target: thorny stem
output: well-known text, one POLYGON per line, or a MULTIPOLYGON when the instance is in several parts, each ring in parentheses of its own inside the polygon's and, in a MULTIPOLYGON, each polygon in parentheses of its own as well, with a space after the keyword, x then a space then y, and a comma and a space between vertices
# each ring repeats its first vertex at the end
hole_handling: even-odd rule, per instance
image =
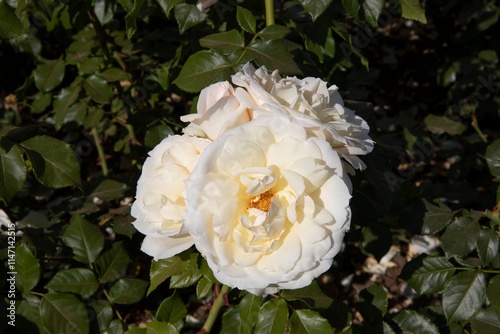
POLYGON ((224 300, 224 295, 228 293, 230 289, 227 285, 223 285, 221 289, 219 294, 214 301, 208 317, 203 327, 198 333, 203 334, 207 333, 206 334, 210 333, 211 330, 216 320, 221 307, 223 306, 224 300))
POLYGON ((265 0, 266 19, 266 26, 274 25, 275 24, 274 11, 274 0, 265 0))
POLYGON ((107 164, 106 159, 102 145, 100 144, 98 132, 96 127, 92 127, 92 132, 95 143, 101 162, 101 166, 104 176, 107 176, 108 172, 108 168, 107 164))

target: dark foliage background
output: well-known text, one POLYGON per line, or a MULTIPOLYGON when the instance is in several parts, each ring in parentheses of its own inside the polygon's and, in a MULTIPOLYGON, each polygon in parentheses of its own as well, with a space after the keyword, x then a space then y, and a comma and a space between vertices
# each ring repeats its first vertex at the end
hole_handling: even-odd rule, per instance
POLYGON ((276 1, 276 26, 267 29, 263 2, 220 0, 204 14, 190 1, 95 0, 91 1, 4 1, 0 2, 0 171, 0 254, 5 263, 1 276, 3 319, 9 319, 9 302, 16 300, 16 328, 2 321, 0 330, 22 333, 195 333, 204 323, 218 285, 205 262, 194 249, 156 263, 139 250, 143 237, 131 224, 130 207, 146 153, 169 134, 179 133, 184 126, 178 117, 195 110, 198 91, 213 82, 228 79, 249 60, 287 75, 314 76, 339 86, 346 103, 368 122, 377 148, 363 159, 369 168, 354 177, 353 222, 343 248, 331 268, 308 287, 261 298, 242 291, 232 290, 212 332, 231 333, 344 333, 400 333, 496 333, 500 331, 499 187, 500 167, 500 90, 498 1, 353 1, 276 1), (8 281, 15 269, 15 289, 8 281))

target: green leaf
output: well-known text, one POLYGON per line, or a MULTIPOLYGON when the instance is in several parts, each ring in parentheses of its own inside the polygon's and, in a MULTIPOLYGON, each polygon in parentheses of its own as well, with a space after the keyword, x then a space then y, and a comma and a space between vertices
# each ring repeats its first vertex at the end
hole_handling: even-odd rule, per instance
POLYGON ((109 103, 113 96, 113 89, 108 84, 105 80, 95 75, 90 75, 85 81, 83 85, 87 94, 95 101, 102 104, 106 104, 109 103))
POLYGON ((131 39, 137 29, 136 21, 137 17, 139 14, 144 2, 144 0, 134 0, 134 5, 131 11, 125 16, 126 28, 127 38, 131 39))
POLYGON ((304 8, 311 16, 313 21, 314 21, 327 9, 330 4, 332 0, 299 0, 300 3, 304 8))
POLYGON ((161 259, 158 261, 151 261, 150 280, 151 284, 147 293, 149 295, 157 286, 163 282, 168 278, 174 275, 182 273, 188 267, 189 261, 189 255, 185 253, 166 259, 161 259))
POLYGON ((101 73, 96 73, 97 76, 109 82, 120 81, 127 80, 131 78, 131 74, 122 70, 123 69, 115 68, 110 68, 101 73))
POLYGON ((303 333, 311 334, 318 333, 326 334, 331 333, 333 334, 333 329, 329 324, 327 320, 322 317, 317 313, 311 310, 307 309, 301 309, 299 310, 295 310, 290 319, 290 334, 303 333))
POLYGON ((463 320, 467 320, 476 312, 481 308, 485 301, 486 293, 486 284, 484 275, 481 271, 472 270, 470 271, 465 271, 458 274, 453 278, 443 292, 443 309, 448 322, 449 323, 463 320))
POLYGON ((498 254, 499 246, 499 238, 497 234, 494 230, 488 228, 486 229, 482 229, 477 240, 477 246, 478 254, 485 267, 494 260, 498 254))
POLYGON ((160 124, 160 125, 152 127, 153 128, 148 129, 145 135, 144 143, 146 147, 153 148, 161 142, 161 141, 169 136, 174 134, 174 132, 169 126, 164 124, 160 124))
POLYGON ((423 199, 426 208, 426 212, 424 218, 422 229, 422 234, 432 235, 440 231, 446 227, 449 223, 453 217, 453 213, 448 207, 441 203, 439 207, 434 205, 423 199))
POLYGON ((498 310, 500 311, 500 275, 496 275, 490 279, 487 289, 487 296, 492 306, 493 306, 498 310))
POLYGON ((106 332, 108 334, 121 334, 125 333, 124 330, 124 325, 120 319, 115 319, 113 320, 112 320, 106 332))
POLYGON ((79 294, 84 299, 88 298, 96 292, 99 286, 99 285, 94 274, 91 270, 84 268, 73 268, 57 272, 55 276, 45 286, 46 289, 56 292, 69 292, 79 294))
POLYGON ((486 160, 491 174, 497 178, 500 178, 500 140, 496 140, 490 145, 488 147, 486 151, 486 160))
POLYGON ((240 33, 234 29, 229 31, 220 33, 212 34, 204 37, 199 40, 201 46, 213 49, 216 51, 223 53, 230 53, 239 49, 243 49, 245 45, 240 33))
POLYGON ((103 283, 111 281, 120 278, 124 276, 128 267, 129 262, 130 258, 128 254, 123 245, 123 242, 114 242, 111 249, 105 252, 98 257, 96 261, 97 268, 99 269, 99 281, 103 283))
POLYGON ((314 308, 328 308, 333 300, 322 291, 319 285, 316 280, 313 280, 309 286, 303 288, 291 290, 283 290, 281 293, 284 298, 289 301, 295 300, 299 299, 304 301, 309 307, 314 308))
POLYGON ((160 322, 155 320, 152 321, 148 323, 147 324, 147 329, 146 333, 149 334, 178 334, 178 332, 174 326, 172 324, 160 322))
POLYGON ((456 268, 448 261, 443 257, 432 257, 422 254, 405 265, 400 276, 403 279, 414 289, 420 294, 429 294, 442 291, 451 280, 455 272, 456 268))
POLYGON ((0 200, 7 203, 13 198, 15 194, 21 190, 25 182, 26 176, 26 166, 21 151, 18 146, 13 143, 6 137, 0 137, 0 200))
MULTIPOLYGON (((128 330, 127 330, 126 334, 147 334, 148 329, 147 328, 133 327, 128 330)), ((152 328, 151 330, 153 330, 152 328)))
POLYGON ((116 233, 119 234, 127 236, 130 238, 134 235, 137 231, 133 225, 132 224, 135 220, 132 216, 128 215, 126 216, 116 216, 113 220, 113 228, 116 233))
POLYGON ((84 334, 89 333, 89 321, 86 308, 74 295, 59 293, 49 293, 44 295, 40 307, 40 314, 43 327, 50 333, 79 333, 84 334))
POLYGON ((185 0, 157 0, 158 4, 160 5, 164 12, 167 17, 168 17, 170 12, 174 7, 176 5, 185 2, 185 0))
POLYGON ((101 108, 90 108, 83 122, 84 127, 87 129, 92 129, 93 127, 97 127, 99 123, 102 119, 104 115, 104 110, 101 108))
POLYGON ((196 53, 190 56, 184 65, 178 77, 174 81, 174 83, 187 92, 198 92, 212 83, 218 78, 220 74, 226 70, 231 68, 232 64, 223 56, 215 51, 204 50, 196 53))
POLYGON ((179 27, 179 32, 181 35, 188 29, 197 25, 202 22, 206 19, 207 15, 199 10, 196 6, 191 4, 182 3, 176 5, 174 10, 175 14, 175 17, 179 27))
POLYGON ((402 16, 405 18, 419 21, 423 23, 427 23, 427 21, 425 15, 425 10, 422 8, 420 4, 420 0, 399 0, 399 2, 402 8, 402 16))
POLYGON ((392 244, 392 234, 390 230, 386 224, 380 223, 375 223, 368 226, 363 227, 363 235, 362 246, 364 250, 370 254, 373 254, 378 261, 388 252, 392 244))
MULTIPOLYGON (((31 290, 36 286, 39 280, 40 276, 40 266, 37 259, 31 252, 27 245, 22 243, 16 247, 15 252, 15 272, 18 272, 15 276, 15 283, 18 289, 24 293, 31 290)), ((10 271, 14 271, 9 266, 10 271)))
POLYGON ((60 130, 65 121, 66 117, 69 113, 69 109, 73 103, 75 103, 78 98, 81 89, 80 85, 75 87, 68 87, 62 89, 54 102, 54 109, 55 113, 54 118, 56 122, 56 129, 60 130))
POLYGON ((26 294, 22 300, 16 301, 15 308, 16 316, 18 321, 16 323, 16 330, 21 333, 36 333, 37 331, 41 333, 47 333, 43 329, 41 325, 39 308, 41 301, 37 296, 30 294, 26 294))
POLYGON ((116 10, 117 6, 117 4, 115 0, 96 0, 94 4, 94 11, 97 18, 102 25, 106 24, 112 20, 116 10))
POLYGON ((452 135, 458 135, 462 134, 466 129, 467 131, 467 126, 459 122, 454 121, 442 116, 438 116, 431 114, 424 119, 426 129, 434 133, 440 134, 445 133, 452 135))
POLYGON ((237 21, 241 28, 245 31, 249 33, 254 34, 256 33, 256 22, 255 18, 251 12, 247 9, 243 7, 239 6, 237 6, 237 21))
POLYGON ((240 315, 242 332, 245 333, 251 333, 254 326, 255 325, 262 300, 262 296, 257 296, 249 292, 248 291, 241 301, 239 305, 239 311, 240 315))
POLYGON ((39 94, 32 102, 30 106, 31 110, 30 109, 31 113, 36 114, 44 112, 49 105, 50 105, 52 100, 50 94, 39 94))
POLYGON ((248 47, 248 52, 260 66, 264 65, 271 71, 277 69, 284 74, 300 74, 301 72, 297 66, 291 55, 286 48, 280 41, 274 40, 254 40, 248 47))
POLYGON ((439 330, 435 324, 433 324, 431 320, 413 310, 402 310, 397 316, 392 319, 399 327, 403 332, 408 334, 413 333, 418 334, 422 333, 431 334, 439 334, 439 330))
POLYGON ((259 32, 259 35, 262 39, 267 40, 271 39, 272 40, 284 38, 286 35, 290 33, 290 29, 284 26, 275 24, 266 27, 259 32))
POLYGON ((381 311, 382 316, 387 312, 388 304, 387 294, 382 286, 378 284, 373 284, 360 292, 359 297, 359 302, 367 302, 374 306, 381 311))
POLYGON ((134 279, 122 278, 117 281, 112 287, 109 292, 110 301, 113 303, 122 304, 133 304, 139 302, 143 297, 148 287, 149 283, 143 280, 138 279, 134 279))
POLYGON ((342 0, 342 3, 346 11, 353 17, 359 19, 364 20, 372 25, 376 27, 378 26, 378 19, 383 9, 385 4, 385 0, 366 0, 362 1, 352 0, 342 0))
POLYGON ((40 91, 45 93, 50 91, 59 85, 62 81, 64 77, 65 69, 65 64, 63 60, 60 59, 58 60, 49 61, 46 63, 38 66, 34 71, 34 76, 35 84, 40 91))
POLYGON ((118 198, 123 196, 125 191, 129 188, 126 184, 110 179, 105 179, 99 184, 89 196, 90 200, 95 197, 100 199, 104 201, 110 201, 118 198))
POLYGON ((288 321, 288 308, 287 304, 284 299, 278 298, 279 299, 273 298, 262 305, 258 313, 256 326, 255 330, 255 334, 280 334, 285 333, 288 321))
POLYGON ((89 264, 94 262, 103 248, 104 246, 104 237, 99 227, 87 221, 79 215, 73 215, 70 220, 70 224, 61 238, 65 244, 73 249, 74 259, 81 262, 89 264))
POLYGON ((198 253, 191 253, 188 267, 182 272, 171 276, 170 284, 170 288, 184 288, 192 285, 198 281, 202 275, 197 265, 198 253))
POLYGON ((454 256, 463 257, 472 251, 476 246, 476 241, 479 236, 481 229, 480 225, 473 219, 469 217, 459 217, 447 227, 441 238, 442 246, 448 258, 454 256))
POLYGON ((103 332, 107 330, 114 316, 114 312, 112 306, 108 301, 104 300, 94 300, 90 305, 93 309, 95 313, 99 327, 100 332, 103 332))
POLYGON ((5 38, 9 39, 17 37, 25 33, 22 23, 20 22, 13 9, 7 3, 7 1, 2 1, 0 4, 0 38, 5 38))
POLYGON ((187 310, 183 301, 177 293, 178 292, 174 291, 173 295, 164 300, 159 306, 155 316, 155 320, 172 324, 180 332, 184 325, 185 319, 187 314, 187 310))
POLYGON ((483 334, 495 334, 500 333, 500 312, 493 308, 487 308, 489 309, 484 309, 478 312, 471 321, 472 328, 475 332, 483 334))
POLYGON ((44 136, 36 136, 21 143, 21 145, 25 150, 34 170, 34 174, 40 182, 47 187, 58 188, 69 186, 76 186, 81 187, 80 170, 80 165, 70 145, 67 143, 51 137, 43 135, 44 136))
POLYGON ((242 331, 240 314, 237 309, 233 308, 228 308, 224 313, 222 317, 222 327, 220 333, 221 334, 242 334, 247 333, 242 331))
POLYGON ((202 277, 198 282, 196 289, 197 299, 202 299, 206 297, 212 292, 213 284, 208 278, 204 277, 202 277))

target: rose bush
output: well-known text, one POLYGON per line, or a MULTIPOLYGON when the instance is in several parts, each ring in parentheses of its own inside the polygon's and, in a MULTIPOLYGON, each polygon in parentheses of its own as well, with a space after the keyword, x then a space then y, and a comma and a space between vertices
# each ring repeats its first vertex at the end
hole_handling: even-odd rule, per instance
POLYGON ((201 156, 196 167, 186 181, 187 205, 184 217, 184 225, 192 236, 198 250, 204 255, 216 278, 224 284, 258 294, 272 293, 280 289, 294 289, 306 286, 316 277, 331 267, 333 258, 340 249, 343 237, 350 224, 350 210, 351 184, 338 154, 327 141, 316 137, 309 138, 302 124, 292 117, 285 115, 262 115, 248 124, 229 130, 208 146, 201 156))
POLYGON ((185 188, 183 182, 193 170, 201 154, 210 142, 209 140, 185 135, 174 135, 166 138, 151 151, 143 166, 141 176, 138 181, 136 199, 131 208, 131 215, 137 220, 133 223, 137 230, 146 235, 142 245, 141 250, 157 259, 168 258, 193 246, 193 240, 182 225, 182 218, 185 208, 185 188))

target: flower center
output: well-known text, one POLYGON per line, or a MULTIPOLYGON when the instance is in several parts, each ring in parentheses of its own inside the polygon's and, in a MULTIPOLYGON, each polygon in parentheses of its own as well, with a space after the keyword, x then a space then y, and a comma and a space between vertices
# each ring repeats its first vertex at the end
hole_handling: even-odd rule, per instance
POLYGON ((250 202, 249 204, 249 208, 255 208, 262 211, 269 212, 273 196, 273 195, 269 189, 268 191, 267 191, 256 196, 249 195, 250 202))

